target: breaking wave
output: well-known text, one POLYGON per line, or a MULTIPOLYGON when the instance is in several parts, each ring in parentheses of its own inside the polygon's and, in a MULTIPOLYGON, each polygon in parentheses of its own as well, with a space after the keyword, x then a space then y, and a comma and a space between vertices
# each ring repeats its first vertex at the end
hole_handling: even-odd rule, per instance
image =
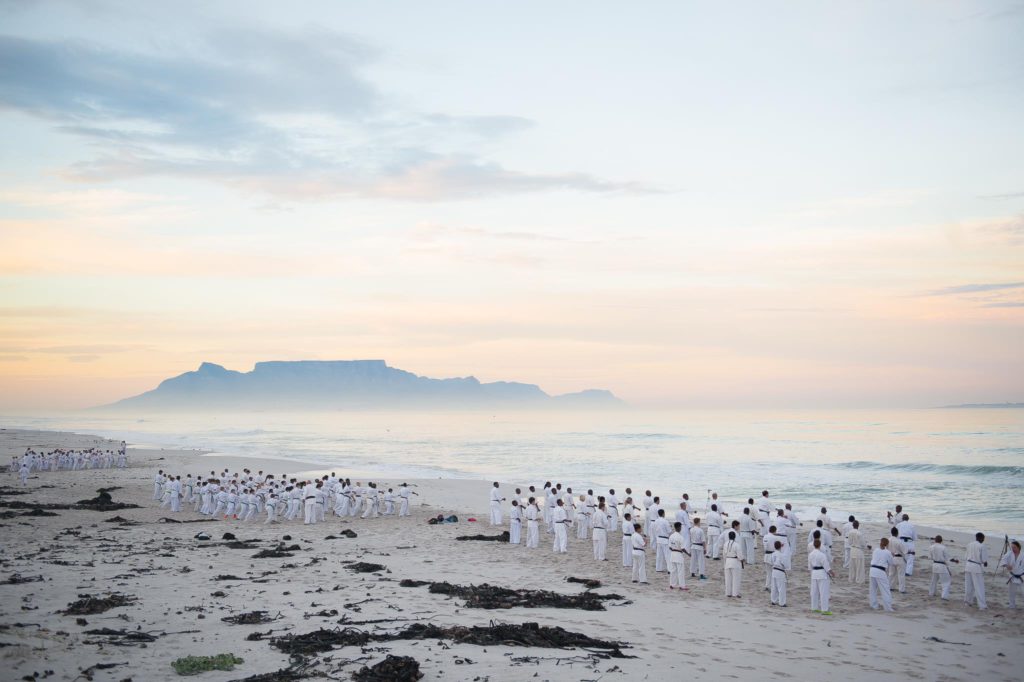
POLYGON ((853 469, 862 469, 886 471, 931 473, 957 475, 980 476, 990 476, 999 475, 1019 477, 1024 477, 1024 466, 972 465, 950 465, 923 463, 908 463, 890 464, 868 461, 852 461, 828 465, 836 468, 853 469))

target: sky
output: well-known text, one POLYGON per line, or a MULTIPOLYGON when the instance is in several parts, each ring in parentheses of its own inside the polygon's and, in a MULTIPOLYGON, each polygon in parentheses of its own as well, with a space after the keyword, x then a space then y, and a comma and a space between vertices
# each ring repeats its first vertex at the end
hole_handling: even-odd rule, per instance
POLYGON ((246 372, 259 360, 378 359, 421 375, 535 382, 551 394, 603 387, 639 407, 908 407, 1024 399, 1024 2, 514 2, 40 2, 0 0, 0 411, 64 410, 112 402, 209 361, 246 372))

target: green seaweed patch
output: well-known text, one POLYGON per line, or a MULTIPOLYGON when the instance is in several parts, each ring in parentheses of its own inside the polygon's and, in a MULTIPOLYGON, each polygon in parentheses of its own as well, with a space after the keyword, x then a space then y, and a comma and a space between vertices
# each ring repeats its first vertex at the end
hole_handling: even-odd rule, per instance
POLYGON ((227 653, 213 656, 189 656, 177 659, 171 664, 177 674, 185 676, 198 674, 203 672, 217 670, 228 671, 233 670, 234 666, 243 663, 243 659, 231 654, 227 653))

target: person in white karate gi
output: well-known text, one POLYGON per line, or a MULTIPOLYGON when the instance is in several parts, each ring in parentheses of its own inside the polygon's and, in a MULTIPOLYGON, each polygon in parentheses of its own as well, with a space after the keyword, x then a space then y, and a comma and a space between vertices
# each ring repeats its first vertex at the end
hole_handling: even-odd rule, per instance
MULTIPOLYGON (((164 478, 164 474, 163 470, 159 470, 154 476, 153 482, 154 484, 154 489, 153 500, 161 500, 163 496, 164 478)), ((23 463, 23 468, 26 468, 26 478, 27 476, 27 463, 23 463)))
POLYGON ((987 608, 985 596, 984 568, 988 566, 988 552, 984 545, 985 538, 984 534, 979 532, 975 536, 975 540, 968 544, 965 554, 965 604, 969 606, 975 601, 979 610, 983 610, 987 608))
POLYGON ((633 532, 631 536, 632 554, 632 583, 648 584, 646 568, 646 548, 647 544, 642 533, 642 526, 638 523, 634 523, 633 532))
POLYGON ((552 521, 555 531, 553 545, 553 551, 556 553, 567 553, 567 527, 569 522, 563 500, 557 498, 555 509, 552 516, 552 521))
POLYGON ((879 547, 873 551, 870 563, 869 584, 869 605, 876 611, 879 607, 879 599, 885 611, 893 611, 892 600, 888 571, 894 560, 892 555, 888 548, 889 542, 887 538, 880 538, 879 547))
POLYGON ((826 615, 832 615, 829 604, 830 598, 830 586, 834 573, 831 566, 831 561, 827 554, 821 549, 821 543, 819 538, 814 544, 812 551, 808 554, 807 563, 810 576, 811 607, 812 611, 826 615))
POLYGON ((619 512, 618 501, 614 489, 610 489, 606 499, 606 502, 610 519, 609 530, 615 530, 619 522, 619 512))
POLYGON ((1013 540, 1010 544, 1009 550, 1005 553, 999 562, 999 566, 1007 572, 1008 576, 1007 582, 1008 592, 1008 608, 1017 609, 1017 594, 1024 589, 1024 555, 1021 551, 1021 541, 1013 540))
POLYGON ((740 527, 740 531, 739 538, 741 543, 742 553, 745 559, 745 563, 751 565, 755 565, 756 555, 756 541, 758 534, 758 527, 757 522, 751 513, 750 507, 744 507, 743 514, 739 517, 740 527))
POLYGON ((672 533, 672 527, 669 521, 665 517, 665 509, 658 508, 656 512, 657 516, 653 525, 653 530, 656 555, 656 572, 667 572, 669 569, 670 550, 669 552, 669 539, 672 533))
POLYGON ((718 539, 721 535, 723 528, 723 518, 719 510, 717 503, 710 504, 710 510, 706 513, 705 520, 707 527, 707 534, 708 550, 707 554, 713 560, 719 560, 718 549, 719 546, 718 539))
POLYGON ((263 524, 276 523, 278 522, 277 515, 277 510, 279 502, 278 494, 271 492, 268 497, 265 507, 267 517, 263 524))
POLYGON ((931 577, 929 591, 929 596, 934 597, 939 583, 941 583, 941 600, 948 600, 952 579, 950 564, 952 560, 946 547, 943 543, 942 535, 936 535, 931 546, 927 552, 931 561, 931 577))
POLYGON ((180 512, 181 493, 182 485, 180 475, 174 477, 168 486, 170 489, 170 508, 171 512, 180 512))
POLYGON ((907 551, 905 543, 899 538, 899 534, 897 528, 891 528, 889 549, 893 556, 894 560, 890 582, 895 577, 899 593, 906 593, 906 567, 907 551))
POLYGON ((762 525, 762 536, 767 535, 769 529, 771 525, 771 513, 773 508, 768 491, 765 489, 762 493, 762 497, 758 504, 757 509, 758 515, 762 525))
POLYGON ((316 492, 312 485, 305 485, 303 489, 304 521, 304 525, 310 525, 317 523, 316 506, 316 492))
POLYGON ((502 512, 501 503, 506 499, 500 495, 499 482, 494 482, 490 494, 490 523, 493 527, 502 525, 502 512))
MULTIPOLYGON (((725 534, 726 539, 722 548, 722 555, 724 559, 724 573, 726 594, 727 598, 742 598, 740 593, 742 573, 745 562, 742 545, 739 541, 739 534, 737 530, 731 530, 725 534)), ((734 524, 738 525, 738 521, 734 521, 734 524)))
POLYGON ((843 540, 843 567, 844 569, 849 567, 850 559, 850 546, 848 540, 849 532, 852 530, 855 519, 854 515, 850 515, 846 523, 843 524, 840 530, 841 536, 843 540))
POLYGON ((910 522, 908 514, 902 514, 902 520, 896 525, 899 539, 904 543, 906 556, 906 568, 905 572, 906 576, 912 576, 916 551, 916 540, 917 538, 915 526, 910 522))
POLYGON ((594 559, 600 561, 606 561, 607 541, 607 534, 609 518, 607 514, 604 501, 600 499, 591 519, 592 531, 592 536, 594 555, 594 559))
POLYGON ((790 570, 791 566, 789 554, 784 548, 784 543, 780 540, 775 540, 773 544, 774 550, 772 557, 771 584, 770 594, 771 604, 786 607, 786 595, 788 571, 790 570))
POLYGON ((849 570, 849 581, 858 584, 862 584, 865 580, 865 567, 864 563, 865 555, 865 545, 860 527, 859 521, 854 520, 846 541, 850 551, 849 570))
POLYGON ((511 503, 510 515, 509 544, 519 545, 521 541, 522 523, 522 516, 520 507, 517 499, 513 499, 511 503))
POLYGON ((527 522, 527 536, 526 547, 530 549, 539 548, 539 525, 538 518, 542 515, 537 505, 537 499, 534 497, 530 497, 527 505, 525 514, 527 522))
POLYGON ((682 523, 678 521, 673 524, 674 532, 669 536, 668 547, 670 555, 669 560, 669 589, 689 590, 686 584, 686 573, 685 560, 689 553, 682 533, 683 527, 682 523))
POLYGON ((410 516, 409 506, 410 502, 410 495, 418 495, 418 493, 411 491, 406 483, 403 483, 399 495, 401 502, 400 506, 399 517, 406 517, 410 516))
POLYGON ((766 572, 764 590, 771 592, 771 582, 773 577, 774 555, 776 553, 775 546, 776 541, 782 542, 783 538, 778 532, 776 525, 770 525, 767 533, 763 536, 762 540, 764 555, 763 562, 766 572))
POLYGON ((623 567, 632 567, 632 535, 634 531, 634 524, 631 513, 627 511, 623 516, 623 520, 621 526, 621 539, 623 555, 623 567))
POLYGON ((705 570, 705 556, 706 538, 702 527, 700 518, 693 518, 693 527, 690 529, 691 577, 697 577, 701 580, 706 580, 705 570))

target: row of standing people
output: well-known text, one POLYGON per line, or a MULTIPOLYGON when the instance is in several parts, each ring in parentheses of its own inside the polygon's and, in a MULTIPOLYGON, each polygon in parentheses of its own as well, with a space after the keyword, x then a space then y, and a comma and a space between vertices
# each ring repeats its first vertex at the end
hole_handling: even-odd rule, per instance
MULTIPOLYGON (((672 521, 668 518, 659 498, 646 491, 642 509, 633 504, 630 488, 621 504, 612 489, 607 496, 595 495, 592 490, 577 496, 567 487, 544 485, 544 509, 531 485, 524 503, 519 487, 511 503, 509 526, 510 543, 520 544, 525 522, 527 548, 538 548, 541 521, 553 538, 553 552, 566 553, 571 529, 579 539, 592 540, 594 560, 607 560, 608 533, 621 530, 623 567, 631 568, 633 582, 647 583, 647 552, 655 554, 655 572, 668 574, 669 589, 686 590, 687 563, 690 577, 705 581, 705 561, 724 559, 725 592, 728 597, 739 599, 742 570, 763 563, 765 574, 764 589, 770 592, 772 605, 787 606, 786 593, 800 521, 790 504, 772 509, 767 491, 762 491, 762 503, 755 507, 752 498, 737 519, 726 525, 727 514, 718 502, 717 494, 709 496, 703 526, 700 517, 692 517, 688 495, 682 495, 672 521)), ((843 540, 843 564, 852 583, 868 583, 868 600, 871 607, 892 610, 892 584, 902 593, 906 593, 906 578, 913 574, 918 536, 908 516, 898 505, 895 514, 889 513, 890 534, 873 547, 866 542, 858 520, 852 514, 841 527, 835 525, 823 506, 807 536, 807 569, 810 581, 812 610, 830 616, 830 587, 837 574, 833 567, 834 532, 843 540)), ((982 533, 964 551, 965 601, 986 609, 983 568, 989 563, 982 533)), ((954 560, 940 535, 935 537, 928 551, 931 567, 930 597, 941 587, 941 599, 948 599, 954 560)), ((1017 593, 1024 588, 1024 560, 1016 540, 1000 559, 1000 566, 1006 572, 1010 608, 1016 608, 1017 593)), ((490 499, 492 524, 501 525, 504 499, 498 483, 493 484, 490 499)))
POLYGON ((182 511, 182 504, 189 505, 197 513, 213 517, 248 522, 254 521, 259 514, 266 514, 264 524, 301 519, 308 525, 325 522, 328 510, 336 517, 356 517, 373 518, 397 514, 400 518, 409 516, 410 497, 417 494, 404 482, 397 488, 384 489, 372 481, 366 485, 337 477, 334 473, 313 479, 301 479, 296 477, 265 475, 260 471, 254 474, 247 469, 243 473, 211 472, 209 476, 171 475, 161 470, 155 473, 153 498, 173 512, 182 511))

